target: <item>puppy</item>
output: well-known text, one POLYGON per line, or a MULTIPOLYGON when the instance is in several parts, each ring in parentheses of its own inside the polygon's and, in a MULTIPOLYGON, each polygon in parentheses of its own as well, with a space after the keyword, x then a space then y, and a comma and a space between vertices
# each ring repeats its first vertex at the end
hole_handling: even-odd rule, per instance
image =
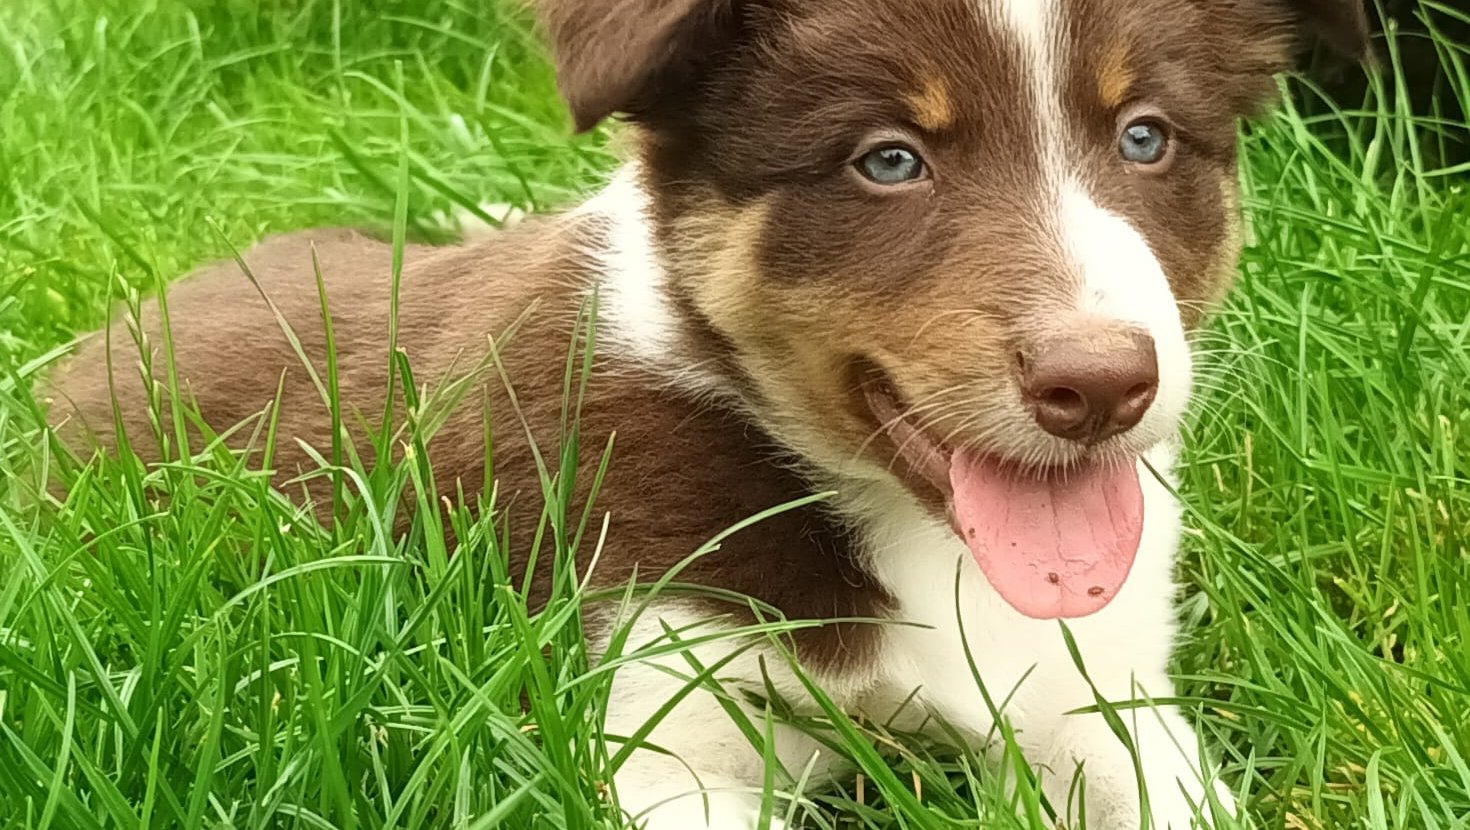
MULTIPOLYGON (((597 359, 582 406, 582 446, 600 447, 616 432, 612 465, 595 505, 611 519, 607 545, 588 578, 595 586, 654 580, 732 526, 778 506, 800 503, 731 535, 678 578, 750 597, 790 620, 818 621, 782 641, 846 713, 986 745, 996 725, 986 694, 1012 723, 1061 824, 1121 830, 1140 827, 1143 783, 1156 829, 1211 821, 1210 766, 1184 717, 1169 707, 1129 711, 1126 724, 1142 767, 1099 715, 1067 714, 1095 702, 1169 698, 1178 507, 1153 471, 1168 472, 1192 383, 1187 333, 1230 284, 1239 250, 1236 121, 1266 106, 1298 49, 1318 38, 1353 56, 1365 50, 1365 21, 1355 0, 545 0, 542 10, 575 124, 584 130, 619 112, 632 121, 637 157, 585 205, 448 248, 408 247, 398 302, 398 343, 429 386, 468 380, 496 414, 513 412, 500 372, 479 371, 494 339, 515 331, 495 352, 528 427, 499 420, 493 470, 513 539, 512 567, 524 571, 541 491, 530 440, 555 441, 562 418, 564 357, 580 311, 595 297, 597 359), (1068 620, 1095 691, 1071 659, 1058 619, 1068 620)), ((319 259, 333 318, 344 421, 359 446, 387 408, 391 247, 345 230, 273 238, 245 255, 254 284, 232 262, 207 268, 168 293, 178 378, 205 422, 221 432, 279 400, 279 480, 314 469, 307 447, 330 448, 332 412, 282 329, 283 319, 319 374, 328 352, 312 257, 319 259)), ((765 763, 712 690, 697 688, 666 715, 615 775, 620 806, 653 830, 750 830, 757 822, 765 763)), ((802 712, 818 711, 781 646, 736 637, 618 671, 607 732, 632 736, 705 665, 736 704, 774 691, 802 712)), ((135 449, 156 458, 132 339, 117 332, 108 361, 102 337, 86 341, 53 381, 54 419, 76 447, 116 445, 112 398, 135 449)), ((636 622, 594 608, 588 630, 603 645, 616 625, 633 625, 632 647, 678 632, 686 640, 751 624, 755 607, 690 598, 663 601, 636 622)), ((437 481, 487 489, 481 406, 451 411, 428 443, 437 481)), ((773 751, 786 770, 842 771, 806 734, 778 725, 773 751)), ((141 325, 160 344, 157 306, 145 305, 141 325)), ((579 477, 581 499, 600 459, 587 457, 579 477)), ((1215 786, 1214 803, 1233 811, 1229 792, 1215 786)), ((330 516, 329 491, 307 493, 330 516)))

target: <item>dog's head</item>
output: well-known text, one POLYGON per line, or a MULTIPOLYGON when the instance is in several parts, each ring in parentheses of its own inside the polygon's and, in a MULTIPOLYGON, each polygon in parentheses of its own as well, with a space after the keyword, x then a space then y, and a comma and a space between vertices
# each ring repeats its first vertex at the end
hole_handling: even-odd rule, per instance
POLYGON ((1266 105, 1300 47, 1321 38, 1350 55, 1365 50, 1366 24, 1358 0, 545 0, 563 88, 581 128, 619 111, 638 123, 659 248, 679 299, 736 356, 760 410, 777 434, 827 471, 894 481, 951 518, 1001 592, 1022 610, 1042 616, 1086 614, 1110 601, 1132 559, 1139 503, 1134 458, 1176 432, 1192 382, 1186 332, 1232 282, 1237 249, 1236 122, 1266 105), (1080 577, 1031 557, 1018 567, 1057 590, 1010 590, 995 548, 1065 543, 1076 535, 1116 534, 1080 577), (1056 537, 1045 544, 993 517, 1012 512, 1056 537))

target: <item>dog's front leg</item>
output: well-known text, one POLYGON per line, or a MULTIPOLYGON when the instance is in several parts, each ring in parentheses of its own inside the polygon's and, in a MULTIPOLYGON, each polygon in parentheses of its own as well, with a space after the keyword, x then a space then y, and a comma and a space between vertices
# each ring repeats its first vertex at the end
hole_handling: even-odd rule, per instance
MULTIPOLYGON (((635 651, 708 637, 717 626, 692 622, 701 618, 695 612, 665 607, 639 621, 615 676, 605 724, 611 751, 616 754, 626 740, 657 721, 613 775, 619 804, 635 826, 651 830, 759 830, 767 770, 761 749, 752 743, 750 730, 760 737, 767 730, 766 713, 749 704, 749 695, 762 695, 773 686, 783 697, 791 692, 794 681, 781 658, 748 637, 706 643, 670 654, 638 660, 635 651), (704 682, 691 687, 691 680, 706 671, 715 688, 704 682), (728 711, 731 705, 738 707, 739 716, 728 711)), ((831 752, 820 752, 816 741, 785 724, 772 724, 776 756, 789 774, 799 777, 809 764, 819 765, 814 776, 824 778, 833 774, 831 752)), ((774 797, 769 828, 781 830, 789 799, 774 797)), ((790 780, 777 775, 776 791, 789 793, 790 780)))
MULTIPOLYGON (((1149 519, 1126 594, 1097 616, 1071 622, 1069 627, 1085 666, 1085 677, 1059 640, 1031 687, 1050 690, 1034 701, 1041 723, 1033 723, 1031 748, 1050 772, 1045 781, 1047 795, 1067 830, 1138 830, 1144 826, 1140 782, 1147 794, 1152 830, 1234 827, 1221 814, 1236 815, 1234 800, 1226 786, 1219 782, 1195 731, 1175 707, 1132 703, 1174 698, 1175 687, 1167 672, 1175 628, 1173 560, 1178 544, 1180 522, 1178 502, 1156 477, 1149 475, 1142 479, 1149 519), (1100 714, 1066 714, 1095 705, 1099 696, 1116 705, 1132 750, 1100 714), (1214 791, 1217 808, 1213 813, 1206 789, 1214 791), (1086 824, 1078 820, 1085 804, 1086 824)), ((1161 449, 1150 458, 1156 470, 1172 469, 1172 457, 1161 449)))
MULTIPOLYGON (((1212 768, 1204 758, 1196 732, 1173 707, 1118 708, 1132 750, 1100 714, 1063 714, 1042 755, 1043 790, 1057 812, 1060 824, 1070 830, 1137 830, 1148 826, 1156 830, 1188 830, 1223 827, 1206 791, 1213 788, 1216 803, 1224 813, 1235 815, 1234 801, 1229 789, 1211 775, 1212 768), (1143 824, 1143 792, 1147 794, 1151 824, 1143 824)), ((1149 689, 1150 696, 1172 693, 1166 681, 1149 689)))

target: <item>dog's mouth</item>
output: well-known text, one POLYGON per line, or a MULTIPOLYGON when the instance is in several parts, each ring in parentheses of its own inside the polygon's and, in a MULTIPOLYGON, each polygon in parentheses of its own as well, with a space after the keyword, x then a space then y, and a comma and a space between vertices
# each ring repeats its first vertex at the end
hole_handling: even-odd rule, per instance
POLYGON ((887 375, 870 367, 861 374, 860 389, 875 429, 892 443, 902 478, 926 481, 942 496, 949 521, 997 593, 1018 612, 1036 619, 1078 618, 1094 614, 1110 604, 1126 582, 1140 547, 1143 523, 1143 499, 1136 458, 1117 460, 1087 457, 1064 468, 1026 468, 995 454, 953 446, 926 430, 887 375))

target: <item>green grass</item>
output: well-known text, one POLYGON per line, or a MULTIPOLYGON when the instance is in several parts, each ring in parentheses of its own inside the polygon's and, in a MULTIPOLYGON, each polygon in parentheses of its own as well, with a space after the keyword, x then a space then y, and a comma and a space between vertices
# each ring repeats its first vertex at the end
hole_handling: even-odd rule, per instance
MULTIPOLYGON (((565 585, 546 614, 529 615, 503 571, 495 526, 454 510, 463 545, 451 558, 429 508, 402 541, 387 532, 400 495, 423 506, 439 503, 419 457, 392 468, 355 471, 353 511, 333 529, 320 529, 255 471, 214 449, 152 469, 122 460, 73 470, 44 437, 29 386, 72 334, 102 324, 111 299, 124 297, 271 232, 316 225, 364 225, 441 238, 436 212, 489 199, 540 208, 568 203, 614 163, 604 135, 572 140, 550 76, 523 19, 493 2, 44 0, 0 5, 0 640, 0 827, 620 827, 606 782, 620 743, 597 728, 608 675, 591 669, 580 643, 577 586, 565 585), (70 480, 65 502, 34 499, 25 482, 38 465, 70 480)), ((1238 292, 1200 343, 1206 361, 1182 486, 1191 527, 1183 566, 1187 639, 1177 659, 1183 694, 1259 828, 1470 828, 1470 170, 1434 169, 1439 135, 1470 130, 1413 114, 1403 91, 1387 88, 1359 107, 1310 122, 1287 110, 1246 136, 1248 206, 1255 228, 1238 292)), ((865 768, 862 804, 855 783, 806 794, 816 828, 976 827, 980 806, 991 805, 985 827, 1028 827, 1007 808, 1007 779, 971 757, 874 737, 872 726, 838 723, 833 735, 865 768)), ((1470 51, 1441 40, 1456 95, 1470 104, 1470 51)), ((585 539, 547 532, 548 562, 594 548, 595 516, 585 539)), ((552 492, 547 528, 578 526, 552 492)), ((483 508, 492 495, 450 493, 451 501, 483 508)), ((1434 20, 1462 14, 1434 5, 1434 20)), ((775 791, 803 789, 773 777, 775 791)))

